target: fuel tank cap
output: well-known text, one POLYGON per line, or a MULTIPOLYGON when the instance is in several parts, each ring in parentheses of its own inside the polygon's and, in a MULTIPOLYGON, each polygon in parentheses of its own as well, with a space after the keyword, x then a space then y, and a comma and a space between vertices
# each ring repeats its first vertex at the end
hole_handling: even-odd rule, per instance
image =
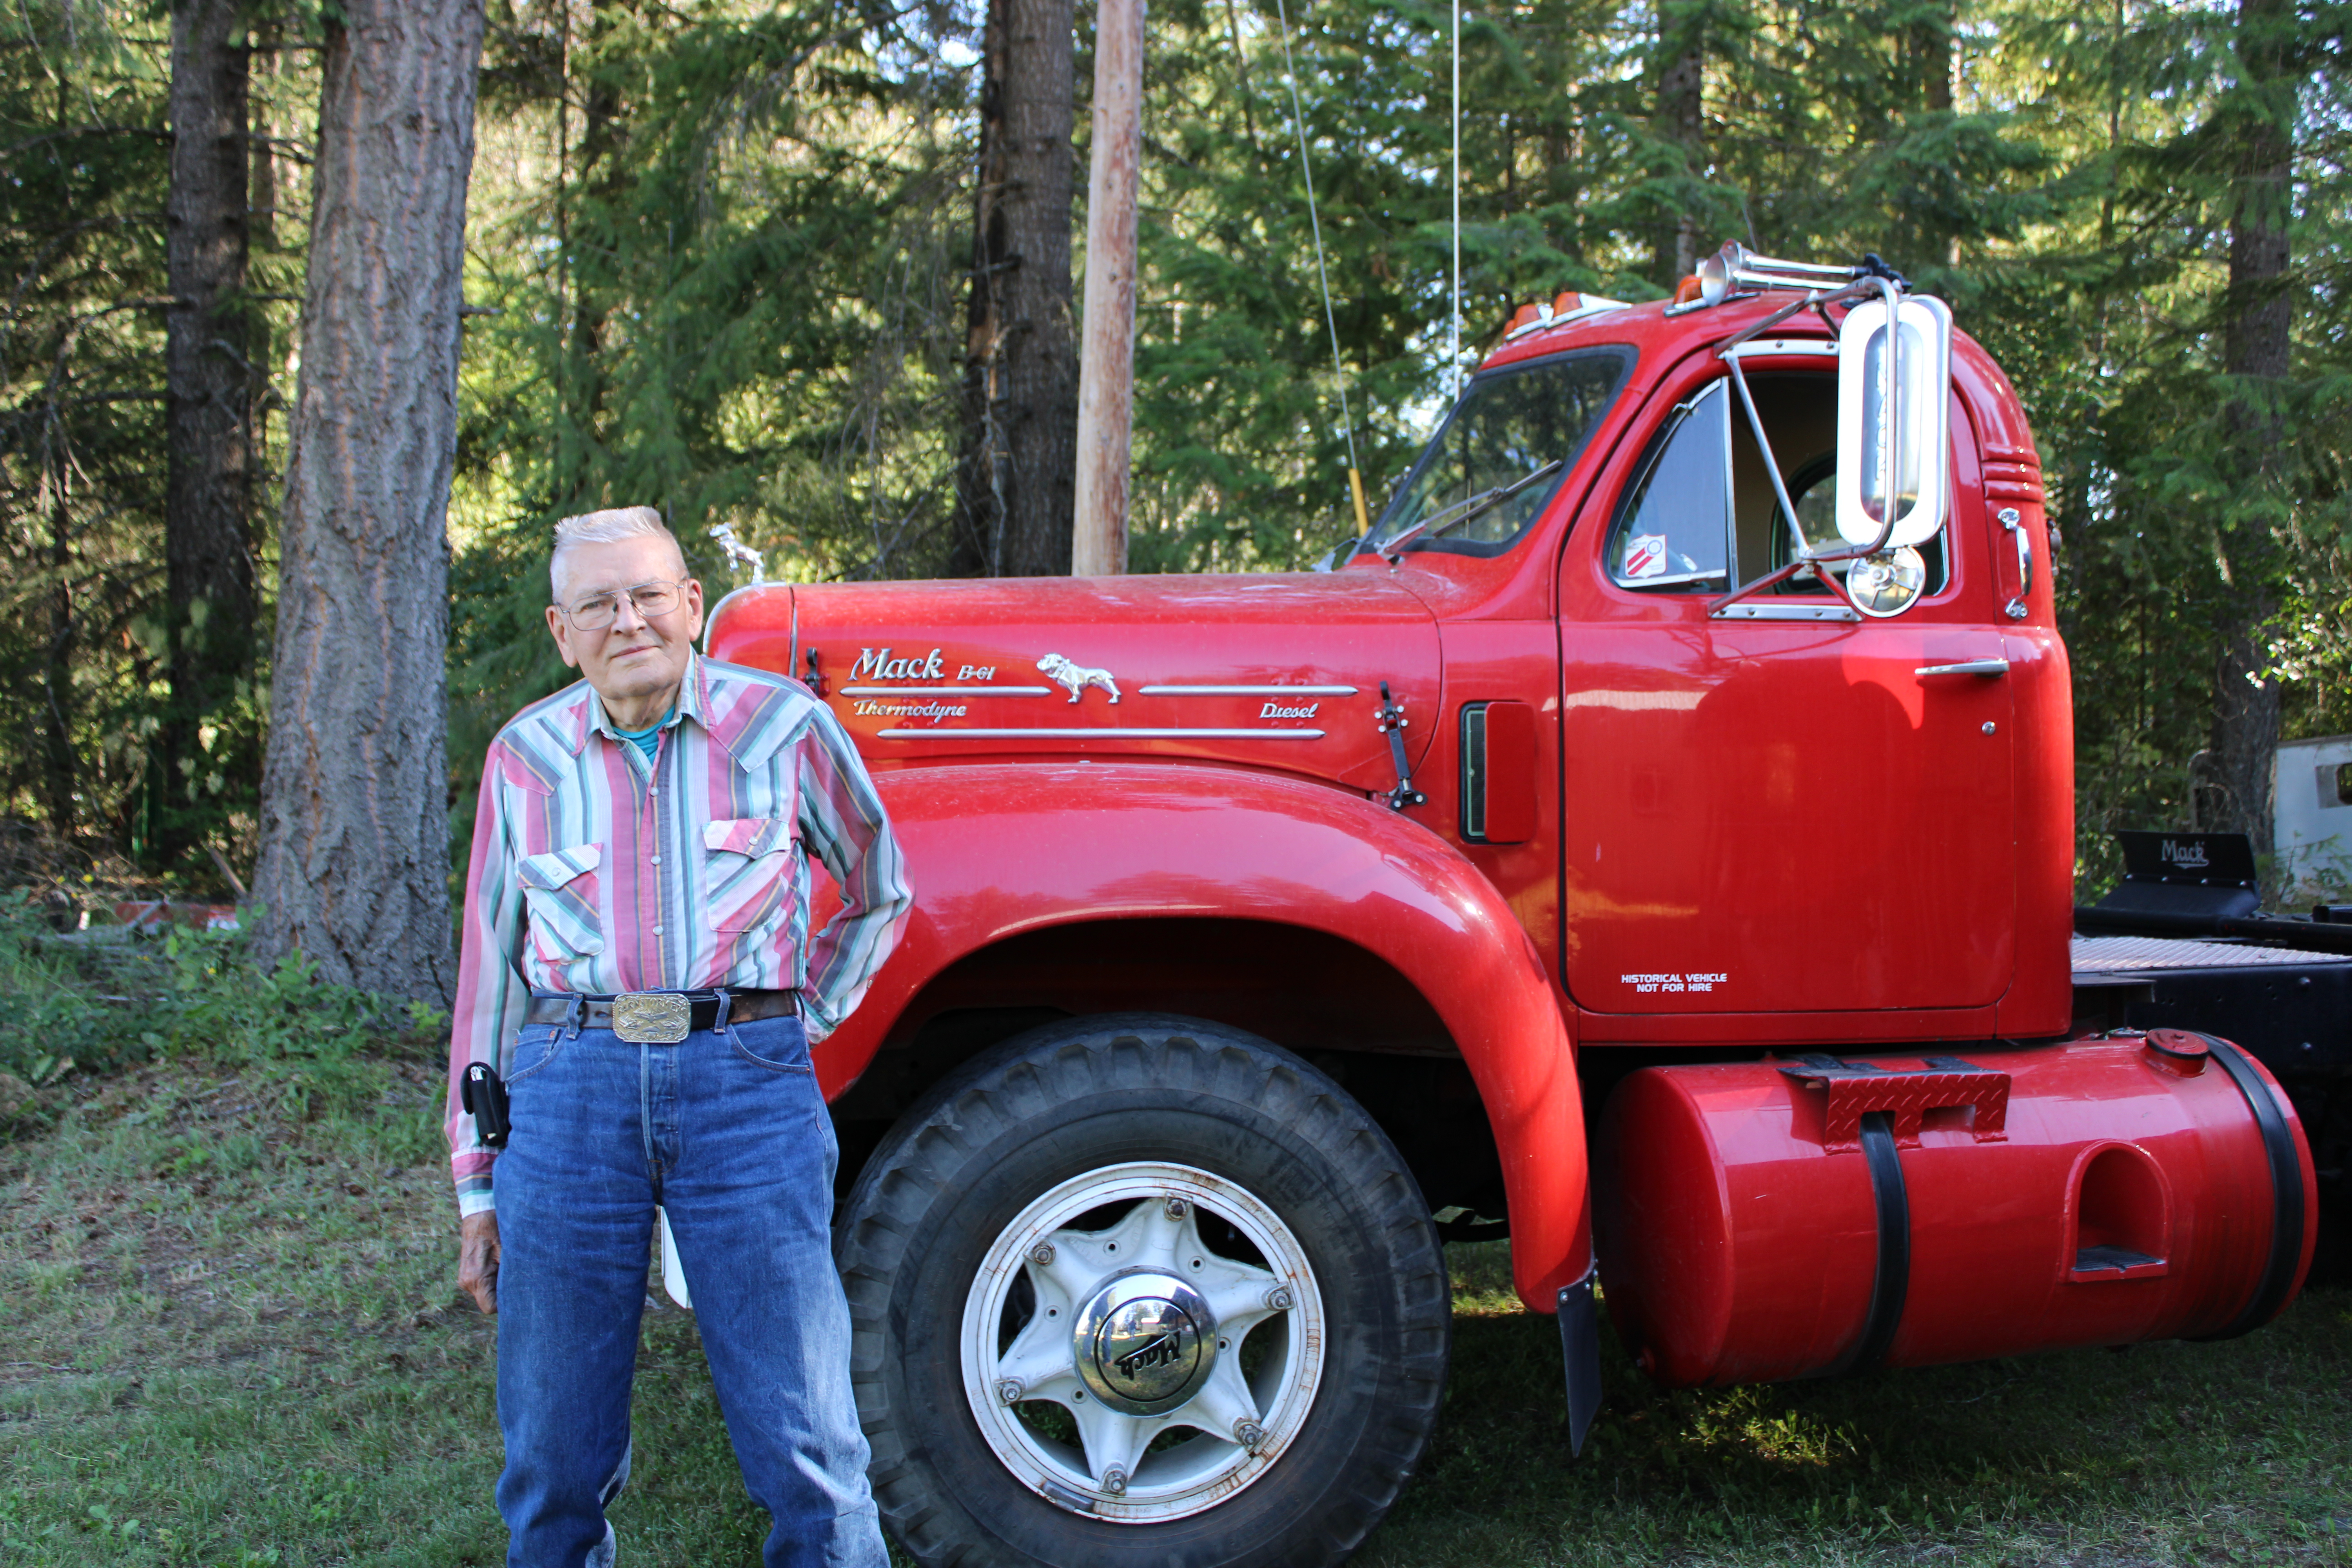
POLYGON ((2168 1070, 2187 1076, 2192 1076, 2202 1071, 2210 1055, 2209 1044, 2201 1036, 2175 1028, 2158 1028, 2147 1034, 2141 1044, 2168 1070))

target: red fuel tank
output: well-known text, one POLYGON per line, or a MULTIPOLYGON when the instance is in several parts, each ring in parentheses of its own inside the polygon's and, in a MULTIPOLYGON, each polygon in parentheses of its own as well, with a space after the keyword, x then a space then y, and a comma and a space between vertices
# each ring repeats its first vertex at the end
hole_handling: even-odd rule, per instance
POLYGON ((2309 1148, 2286 1097, 2259 1064, 2230 1044, 2179 1030, 2087 1038, 2038 1049, 1853 1060, 1818 1056, 1742 1064, 1644 1068, 1630 1077, 1609 1101, 1594 1164, 1596 1237, 1608 1313, 1643 1369, 1668 1385, 1727 1384, 2002 1356, 2035 1349, 2242 1334, 2277 1315, 2304 1279, 2316 1235, 2315 1181, 2309 1148))

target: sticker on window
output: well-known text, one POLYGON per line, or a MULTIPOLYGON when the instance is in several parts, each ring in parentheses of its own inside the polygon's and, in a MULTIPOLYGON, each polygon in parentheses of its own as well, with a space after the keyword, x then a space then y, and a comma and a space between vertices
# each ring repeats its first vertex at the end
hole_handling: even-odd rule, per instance
POLYGON ((1622 575, 1631 580, 1664 575, 1667 563, 1667 540, 1664 534, 1633 534, 1626 541, 1622 575))

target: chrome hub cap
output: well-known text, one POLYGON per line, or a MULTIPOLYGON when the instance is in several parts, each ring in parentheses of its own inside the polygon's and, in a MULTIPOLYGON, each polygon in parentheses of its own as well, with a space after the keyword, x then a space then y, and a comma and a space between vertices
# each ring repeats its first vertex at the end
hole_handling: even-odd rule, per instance
POLYGON ((961 1340, 966 1402, 990 1450, 1021 1482, 1060 1508, 1113 1523, 1150 1523, 1186 1517, 1213 1506, 1263 1477, 1299 1436, 1321 1382, 1327 1333, 1322 1298, 1301 1243, 1279 1215, 1247 1190, 1203 1170, 1168 1163, 1139 1162, 1099 1168, 1061 1184, 1027 1205, 988 1247, 966 1300, 961 1340))
POLYGON ((1088 1389, 1111 1408, 1131 1415, 1157 1415, 1176 1408, 1192 1397, 1209 1377, 1217 1354, 1216 1320, 1206 1300, 1188 1283, 1171 1275, 1146 1269, 1112 1278, 1080 1308, 1073 1327, 1073 1358, 1078 1374, 1088 1389))

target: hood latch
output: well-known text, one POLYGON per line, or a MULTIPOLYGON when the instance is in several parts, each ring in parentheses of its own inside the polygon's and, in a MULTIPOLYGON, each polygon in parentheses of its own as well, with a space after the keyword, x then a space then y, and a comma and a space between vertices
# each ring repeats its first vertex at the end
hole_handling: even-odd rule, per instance
POLYGON ((1402 706, 1391 698, 1389 683, 1383 680, 1380 685, 1381 704, 1376 714, 1377 727, 1387 735, 1392 759, 1398 776, 1398 784, 1385 797, 1391 809, 1397 811, 1426 804, 1428 797, 1412 784, 1402 733, 1409 721, 1404 718, 1402 706))

